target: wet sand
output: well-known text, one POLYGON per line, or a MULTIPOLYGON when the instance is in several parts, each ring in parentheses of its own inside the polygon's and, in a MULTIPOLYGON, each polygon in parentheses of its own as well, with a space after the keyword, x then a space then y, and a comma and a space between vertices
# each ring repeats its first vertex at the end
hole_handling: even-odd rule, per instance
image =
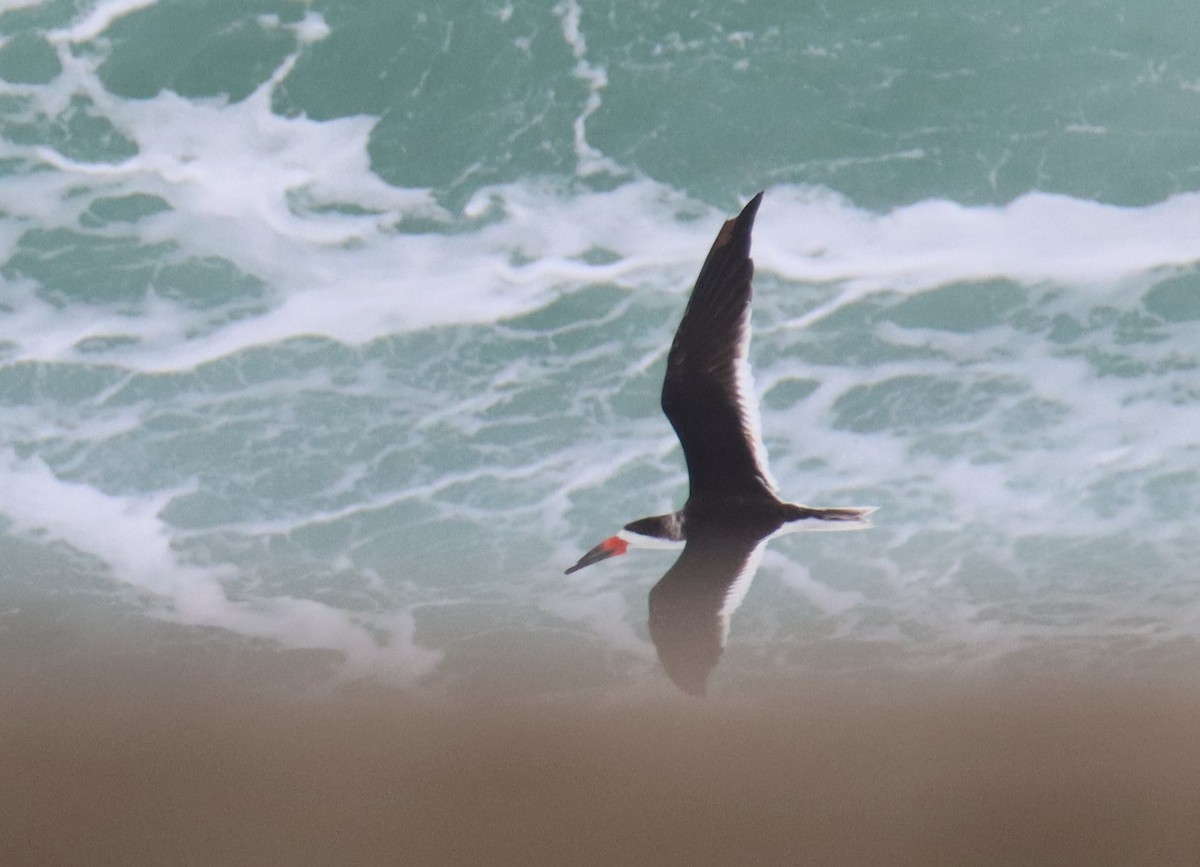
POLYGON ((1186 665, 1108 662, 1089 671, 1056 663, 1053 653, 1003 670, 915 675, 875 670, 817 673, 738 684, 725 681, 703 702, 675 693, 665 679, 619 697, 590 693, 568 698, 507 697, 503 682, 486 694, 414 695, 393 688, 361 684, 299 697, 303 680, 281 654, 259 650, 164 654, 98 646, 92 654, 78 639, 68 655, 3 664, 0 718, 0 863, 107 865, 677 864, 966 865, 1191 865, 1200 861, 1200 681, 1186 665))

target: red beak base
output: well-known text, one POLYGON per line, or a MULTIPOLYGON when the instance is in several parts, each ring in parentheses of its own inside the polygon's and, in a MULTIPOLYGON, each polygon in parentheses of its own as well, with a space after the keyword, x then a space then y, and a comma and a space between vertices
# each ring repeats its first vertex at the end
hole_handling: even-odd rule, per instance
POLYGON ((625 553, 628 549, 628 543, 618 536, 613 536, 606 539, 590 550, 573 566, 565 570, 565 574, 570 574, 594 563, 625 553))

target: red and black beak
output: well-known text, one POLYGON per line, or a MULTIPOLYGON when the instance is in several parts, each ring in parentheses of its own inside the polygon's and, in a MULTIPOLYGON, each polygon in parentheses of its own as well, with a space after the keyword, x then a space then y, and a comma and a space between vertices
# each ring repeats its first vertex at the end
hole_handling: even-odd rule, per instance
POLYGON ((573 566, 565 570, 565 574, 570 574, 592 564, 626 552, 628 548, 628 543, 618 536, 611 536, 590 550, 573 566))

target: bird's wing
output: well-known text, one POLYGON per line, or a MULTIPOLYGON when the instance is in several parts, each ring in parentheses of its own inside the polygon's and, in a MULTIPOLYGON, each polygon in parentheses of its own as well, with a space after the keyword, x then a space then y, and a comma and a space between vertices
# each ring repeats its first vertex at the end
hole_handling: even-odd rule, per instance
POLYGON ((675 684, 691 695, 704 695, 709 675, 721 656, 728 633, 730 617, 742 601, 758 568, 766 541, 765 537, 738 540, 689 539, 677 561, 651 590, 649 600, 649 628, 662 666, 675 684))
POLYGON ((748 203, 738 217, 724 223, 701 270, 669 352, 661 404, 683 447, 692 493, 755 494, 775 489, 761 440, 759 410, 748 363, 753 265, 749 255, 753 222, 762 197, 761 192, 748 203))

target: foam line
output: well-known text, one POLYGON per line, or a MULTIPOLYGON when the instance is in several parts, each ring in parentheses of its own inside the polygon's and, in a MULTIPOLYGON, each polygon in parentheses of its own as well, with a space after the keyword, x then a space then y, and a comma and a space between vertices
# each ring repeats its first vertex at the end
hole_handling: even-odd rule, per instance
POLYGON ((371 672, 386 679, 407 679, 421 676, 435 666, 440 655, 413 645, 411 617, 399 611, 373 627, 390 626, 390 640, 381 646, 375 630, 367 630, 348 612, 312 600, 284 597, 266 597, 235 601, 226 594, 221 581, 234 576, 230 567, 204 568, 180 562, 172 549, 170 533, 157 514, 172 494, 166 493, 127 497, 106 494, 90 486, 59 479, 41 460, 19 458, 10 451, 0 454, 0 512, 10 518, 17 533, 46 534, 104 562, 115 580, 154 595, 165 607, 159 615, 188 624, 219 627, 244 636, 271 639, 289 647, 328 648, 345 653, 348 674, 371 672))
POLYGON ((607 72, 603 67, 586 61, 587 47, 585 38, 580 28, 582 11, 576 0, 564 0, 554 7, 554 12, 561 17, 561 27, 564 39, 571 48, 577 63, 572 74, 587 85, 588 95, 583 109, 573 122, 574 143, 578 164, 577 170, 579 175, 584 177, 603 172, 621 175, 626 173, 615 162, 603 156, 601 152, 589 144, 586 137, 586 124, 589 117, 601 108, 602 103, 601 92, 608 84, 607 72))
POLYGON ((101 35, 118 19, 156 4, 159 0, 107 0, 98 4, 87 14, 70 27, 51 31, 46 35, 50 41, 56 43, 78 43, 90 41, 101 35))

